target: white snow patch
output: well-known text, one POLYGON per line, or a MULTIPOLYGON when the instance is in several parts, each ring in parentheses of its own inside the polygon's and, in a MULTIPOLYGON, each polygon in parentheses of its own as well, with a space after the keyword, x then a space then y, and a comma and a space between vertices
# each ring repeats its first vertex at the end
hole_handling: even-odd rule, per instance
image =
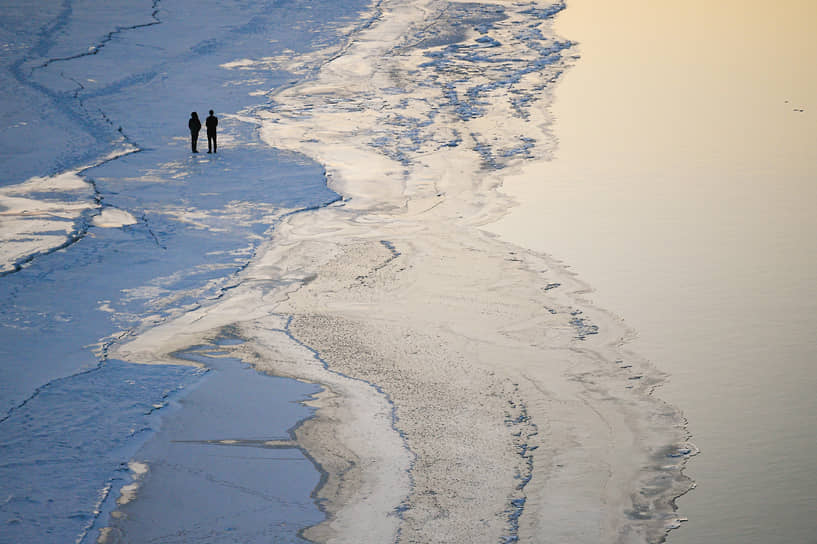
POLYGON ((133 472, 135 476, 140 477, 147 473, 148 469, 148 464, 135 461, 131 461, 128 465, 131 471, 133 472))
POLYGON ((133 215, 126 211, 115 208, 104 208, 100 214, 94 217, 92 221, 95 226, 105 228, 116 228, 128 225, 136 224, 137 222, 133 215))
POLYGON ((0 195, 14 195, 27 194, 40 191, 73 191, 86 189, 90 189, 91 185, 80 177, 75 170, 61 173, 54 176, 46 177, 33 177, 22 183, 16 185, 0 188, 0 195))
POLYGON ((149 468, 147 464, 135 461, 130 461, 128 464, 129 469, 131 470, 133 482, 122 487, 120 491, 120 495, 117 499, 117 504, 121 506, 126 504, 134 500, 140 486, 139 480, 148 472, 149 468))

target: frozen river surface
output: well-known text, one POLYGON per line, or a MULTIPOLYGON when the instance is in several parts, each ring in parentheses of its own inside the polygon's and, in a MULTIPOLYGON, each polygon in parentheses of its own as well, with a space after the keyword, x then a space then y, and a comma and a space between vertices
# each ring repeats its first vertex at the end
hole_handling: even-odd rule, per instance
MULTIPOLYGON (((289 50, 303 52, 338 41, 338 25, 357 18, 356 3, 274 2, 164 2, 2 2, 0 18, 0 165, 0 234, 3 262, 0 267, 0 539, 3 543, 92 541, 91 529, 105 523, 121 488, 135 477, 127 462, 160 425, 162 413, 171 421, 187 413, 176 401, 189 395, 186 407, 200 394, 233 399, 234 410, 221 415, 245 422, 232 438, 288 438, 288 430, 310 412, 296 402, 316 391, 313 387, 277 377, 258 381, 268 417, 243 414, 241 372, 225 364, 204 367, 136 365, 108 358, 109 345, 221 295, 252 256, 263 236, 283 214, 332 202, 338 196, 326 188, 323 167, 303 157, 276 151, 258 141, 256 126, 232 119, 229 114, 266 101, 264 93, 290 81, 292 75, 282 71, 227 71, 222 63, 289 50), (203 117, 212 107, 220 117, 220 154, 191 156, 186 120, 194 109, 203 117)), ((288 514, 292 527, 277 532, 292 537, 304 526, 323 518, 309 496, 320 474, 296 448, 300 463, 272 463, 267 481, 256 485, 307 505, 301 514, 288 514)), ((214 418, 164 439, 223 439, 214 418)), ((234 483, 225 475, 223 484, 197 490, 215 508, 233 499, 222 491, 234 483)), ((215 446, 208 465, 190 467, 191 478, 203 481, 217 473, 215 446)), ((237 534, 247 543, 264 537, 258 526, 245 524, 237 534)), ((169 451, 164 464, 182 463, 190 455, 169 451)), ((174 527, 157 524, 152 530, 173 532, 174 527)), ((259 505, 273 499, 255 497, 259 505)))
POLYGON ((3 2, 1 162, 7 174, 0 188, 2 246, 0 344, 0 541, 111 541, 521 542, 656 543, 681 524, 674 500, 692 485, 680 471, 693 452, 680 411, 653 394, 667 376, 622 345, 631 332, 615 316, 581 298, 589 287, 548 256, 502 240, 482 229, 506 214, 513 203, 500 189, 507 178, 527 166, 538 170, 557 150, 550 110, 553 88, 576 60, 573 42, 555 35, 552 23, 564 2, 501 3, 430 0, 359 2, 64 2, 39 4, 3 2), (203 117, 211 107, 219 117, 219 154, 190 154, 185 122, 193 109, 203 117))

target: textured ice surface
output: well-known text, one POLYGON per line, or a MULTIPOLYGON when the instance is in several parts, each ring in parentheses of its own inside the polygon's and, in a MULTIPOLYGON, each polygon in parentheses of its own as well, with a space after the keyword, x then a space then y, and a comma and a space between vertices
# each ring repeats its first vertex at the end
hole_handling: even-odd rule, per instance
POLYGON ((290 2, 68 1, 4 2, 0 14, 0 153, 0 235, 2 242, 0 337, 0 487, 0 542, 93 540, 86 533, 106 495, 118 496, 118 486, 131 482, 126 463, 159 420, 145 413, 161 409, 166 393, 197 380, 190 368, 141 366, 106 360, 110 344, 221 295, 283 213, 330 202, 338 197, 326 188, 322 166, 297 154, 277 152, 258 142, 256 127, 231 118, 230 114, 266 100, 265 93, 293 77, 285 72, 246 70, 239 75, 218 66, 237 59, 287 50, 302 52, 337 41, 337 28, 356 19, 361 2, 290 2), (220 118, 220 154, 191 156, 187 120, 192 110, 204 116, 212 107, 220 118))

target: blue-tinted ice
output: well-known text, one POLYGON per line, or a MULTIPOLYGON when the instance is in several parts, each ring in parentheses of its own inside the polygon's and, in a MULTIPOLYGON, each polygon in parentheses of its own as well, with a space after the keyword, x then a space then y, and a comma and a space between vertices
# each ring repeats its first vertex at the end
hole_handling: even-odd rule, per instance
MULTIPOLYGON (((0 186, 12 186, 28 179, 82 168, 102 209, 116 208, 129 212, 138 223, 120 228, 98 228, 91 222, 97 209, 74 222, 72 243, 33 256, 20 270, 0 277, 0 542, 94 542, 97 535, 88 528, 104 526, 120 487, 130 482, 129 460, 160 425, 168 399, 188 397, 199 406, 216 407, 216 399, 196 398, 213 386, 225 403, 233 391, 220 368, 200 384, 201 371, 188 367, 135 365, 107 359, 107 346, 130 334, 134 327, 164 320, 220 295, 285 211, 321 206, 338 198, 326 189, 323 168, 302 156, 275 151, 258 141, 256 127, 230 116, 267 100, 265 93, 293 79, 292 74, 267 70, 225 71, 221 63, 278 54, 287 49, 302 52, 339 41, 337 25, 356 19, 363 2, 300 1, 270 2, 154 0, 85 2, 48 0, 40 2, 4 2, 0 15, 0 125, 0 186), (194 109, 203 117, 211 107, 221 119, 219 154, 191 155, 186 119, 194 109), (105 162, 110 153, 130 149, 136 152, 105 162)), ((278 489, 307 514, 292 516, 284 502, 272 504, 263 495, 241 495, 244 499, 198 490, 216 509, 226 500, 274 518, 275 507, 293 522, 279 532, 286 541, 299 529, 322 518, 309 497, 320 474, 297 450, 254 450, 246 455, 246 473, 232 467, 236 478, 255 473, 260 458, 267 473, 252 480, 262 488, 277 478, 268 463, 284 457, 283 470, 297 477, 297 485, 278 489)), ((264 431, 246 436, 269 438, 283 433, 310 412, 293 403, 314 390, 292 381, 263 378, 254 400, 276 402, 277 409, 268 408, 264 431)), ((225 446, 197 446, 196 468, 217 471, 228 465, 212 451, 224 451, 225 446)), ((220 421, 215 416, 199 422, 207 435, 208 424, 220 421)), ((150 508, 137 499, 130 508, 150 508)), ((195 485, 180 476, 176 483, 195 485)), ((203 134, 198 147, 207 151, 203 134)))
MULTIPOLYGON (((213 370, 163 418, 161 430, 134 458, 147 465, 148 471, 139 479, 138 499, 117 508, 126 515, 108 521, 108 516, 100 517, 99 525, 110 524, 115 534, 132 542, 216 542, 233 541, 245 543, 297 542, 300 529, 323 521, 323 515, 310 496, 322 477, 309 458, 291 441, 293 422, 308 417, 311 411, 298 402, 319 390, 318 386, 272 377, 264 377, 235 359, 219 356, 217 351, 205 347, 185 353, 184 357, 204 363, 213 370)), ((114 507, 113 500, 108 500, 104 511, 114 507)))

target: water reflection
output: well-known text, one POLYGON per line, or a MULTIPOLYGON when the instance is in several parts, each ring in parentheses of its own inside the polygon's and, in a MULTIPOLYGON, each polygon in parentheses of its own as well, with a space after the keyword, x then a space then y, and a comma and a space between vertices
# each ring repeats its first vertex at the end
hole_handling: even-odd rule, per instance
POLYGON ((669 543, 809 541, 817 529, 813 491, 817 486, 817 459, 811 450, 817 439, 815 354, 817 350, 817 218, 813 212, 817 203, 817 2, 790 0, 776 3, 727 1, 668 3, 628 0, 613 3, 572 0, 556 25, 563 36, 579 41, 582 57, 559 84, 554 112, 560 147, 555 161, 531 168, 504 185, 523 204, 493 228, 510 239, 565 260, 598 291, 592 297, 602 306, 622 315, 640 334, 633 347, 673 376, 658 394, 686 411, 695 442, 703 452, 687 468, 700 487, 679 501, 680 511, 692 521, 671 535, 669 543))

